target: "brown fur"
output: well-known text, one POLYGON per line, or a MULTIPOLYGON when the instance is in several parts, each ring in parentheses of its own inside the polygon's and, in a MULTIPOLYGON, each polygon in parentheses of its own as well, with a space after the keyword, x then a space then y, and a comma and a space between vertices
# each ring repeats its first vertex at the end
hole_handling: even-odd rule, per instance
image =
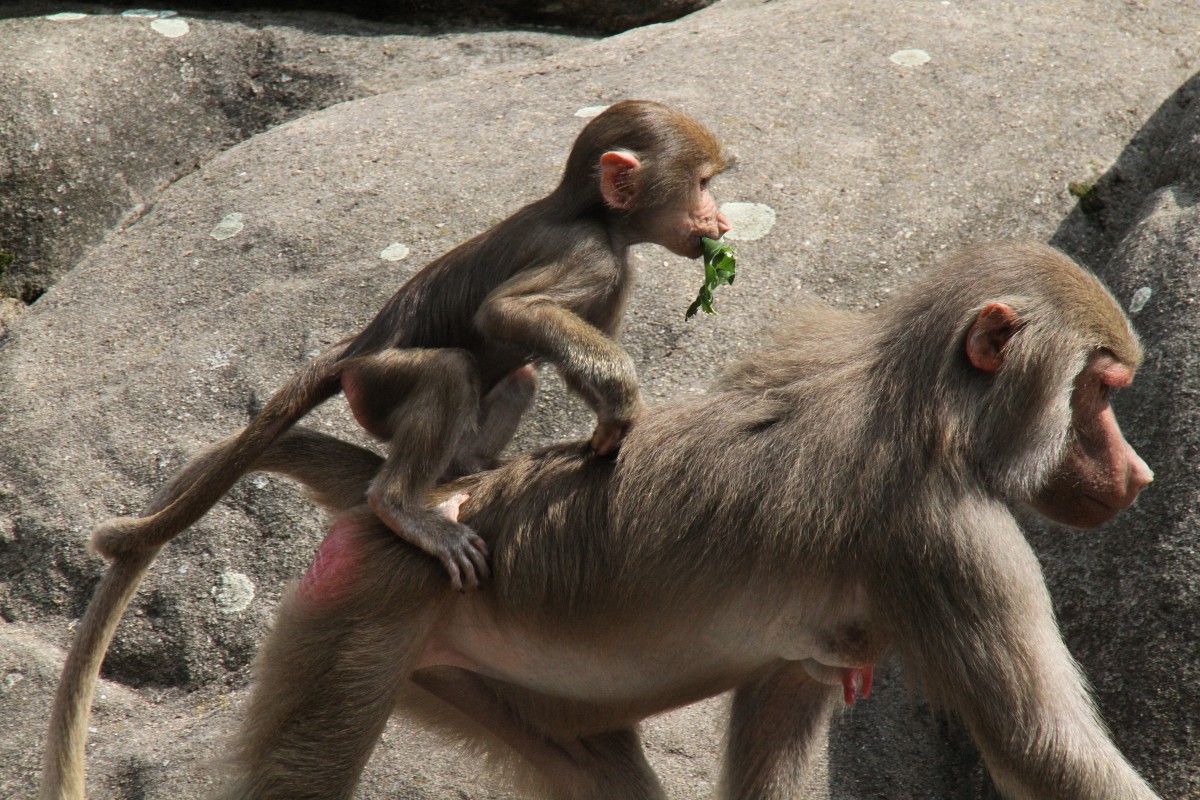
POLYGON ((718 144, 708 131, 682 113, 649 101, 624 101, 597 116, 577 137, 560 185, 551 194, 429 264, 406 283, 357 337, 338 343, 306 365, 241 432, 205 451, 157 493, 141 517, 110 520, 92 533, 93 548, 114 562, 101 583, 70 652, 52 712, 42 792, 44 798, 83 797, 83 741, 98 668, 120 617, 148 565, 163 545, 198 519, 256 464, 321 482, 317 498, 337 504, 364 499, 395 533, 441 560, 456 587, 476 585, 487 573, 487 544, 473 531, 423 503, 436 480, 492 465, 531 402, 536 381, 531 364, 549 362, 598 415, 593 445, 599 453, 613 451, 642 408, 632 361, 616 341, 631 277, 626 252, 633 243, 653 241, 681 255, 700 256, 699 236, 719 237, 728 227, 707 188, 707 180, 725 165, 718 144), (341 390, 366 431, 390 443, 386 460, 331 445, 310 432, 286 435, 301 416, 341 390), (341 476, 319 479, 309 457, 314 441, 338 458, 350 452, 355 466, 341 476))
MULTIPOLYGON (((438 489, 435 499, 467 491, 462 517, 486 537, 494 555, 494 581, 477 595, 447 592, 433 560, 398 541, 361 505, 341 516, 328 535, 356 552, 357 578, 327 607, 300 590, 288 595, 258 661, 257 679, 225 798, 348 798, 386 718, 397 708, 492 754, 533 794, 558 800, 647 800, 665 795, 641 753, 635 726, 648 715, 730 689, 734 695, 721 797, 778 800, 796 796, 840 694, 837 677, 892 652, 932 702, 961 716, 1005 796, 1051 800, 1157 797, 1112 744, 1058 630, 1039 565, 1008 507, 1040 498, 1041 488, 1073 467, 1087 414, 1071 409, 1110 355, 1131 371, 1141 352, 1126 319, 1097 280, 1058 252, 1034 243, 979 247, 923 277, 896 301, 872 313, 811 311, 762 350, 733 366, 712 393, 651 409, 627 438, 615 462, 593 458, 584 443, 558 445, 438 489), (973 337, 980 329, 1002 343, 1000 368, 991 373, 974 367, 973 337), (1000 300, 1016 322, 997 335, 984 311, 1000 300)), ((1129 502, 1150 476, 1133 453, 1121 495, 1129 502)), ((338 444, 321 461, 344 468, 362 459, 355 450, 338 444)))

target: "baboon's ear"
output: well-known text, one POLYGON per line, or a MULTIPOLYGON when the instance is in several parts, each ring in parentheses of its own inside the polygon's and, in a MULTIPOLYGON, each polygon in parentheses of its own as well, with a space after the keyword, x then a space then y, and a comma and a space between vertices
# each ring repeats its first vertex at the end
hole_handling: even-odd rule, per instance
POLYGON ((636 184, 633 176, 641 164, 633 154, 623 151, 609 151, 600 156, 600 190, 605 203, 615 209, 626 210, 632 207, 636 199, 636 184))
POLYGON ((1003 303, 993 302, 982 309, 968 331, 965 346, 967 357, 972 366, 986 373, 994 373, 1002 364, 1005 357, 1004 350, 1008 342, 1018 329, 1019 321, 1017 314, 1011 307, 1003 303))

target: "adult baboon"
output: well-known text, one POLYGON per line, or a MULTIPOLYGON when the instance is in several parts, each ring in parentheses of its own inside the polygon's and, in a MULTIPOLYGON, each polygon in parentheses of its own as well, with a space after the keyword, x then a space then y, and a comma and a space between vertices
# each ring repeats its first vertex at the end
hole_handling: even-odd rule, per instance
POLYGON ((1048 800, 1150 799, 1156 796, 1111 742, 1058 630, 1040 567, 1009 508, 1026 504, 1063 523, 1090 528, 1130 505, 1153 474, 1121 436, 1107 396, 1130 382, 1142 352, 1125 316, 1101 283, 1061 253, 1035 243, 980 246, 924 275, 884 309, 859 313, 808 308, 766 347, 731 367, 712 392, 649 409, 613 461, 590 457, 587 442, 552 447, 438 489, 433 502, 469 493, 459 512, 492 546, 494 579, 478 593, 449 591, 437 562, 394 536, 360 501, 377 455, 301 429, 280 440, 259 466, 282 469, 312 485, 327 504, 348 509, 334 522, 305 578, 287 594, 258 662, 255 682, 224 798, 348 798, 389 715, 398 709, 509 759, 531 792, 558 800, 641 800, 665 796, 642 752, 635 726, 649 715, 725 691, 734 690, 722 798, 794 798, 839 697, 888 650, 933 703, 962 717, 998 786, 1007 796, 1048 800))

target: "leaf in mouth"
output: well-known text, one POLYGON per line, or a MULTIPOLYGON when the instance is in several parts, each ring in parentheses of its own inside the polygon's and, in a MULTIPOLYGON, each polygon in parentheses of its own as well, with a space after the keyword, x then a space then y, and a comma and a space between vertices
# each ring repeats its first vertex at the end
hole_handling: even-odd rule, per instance
POLYGON ((705 279, 694 302, 690 305, 684 317, 689 319, 701 309, 710 314, 716 314, 713 304, 714 300, 713 293, 718 286, 733 284, 736 266, 735 253, 732 247, 722 239, 716 240, 706 237, 701 237, 705 274, 705 279))

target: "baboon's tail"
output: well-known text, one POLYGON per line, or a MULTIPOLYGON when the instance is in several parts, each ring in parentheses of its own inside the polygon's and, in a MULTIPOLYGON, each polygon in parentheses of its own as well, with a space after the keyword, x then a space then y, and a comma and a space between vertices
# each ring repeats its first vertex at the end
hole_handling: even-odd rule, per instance
POLYGON ((268 451, 272 443, 307 413, 340 390, 340 375, 335 363, 346 344, 341 342, 316 357, 268 401, 265 407, 240 434, 225 439, 191 460, 185 468, 149 501, 144 516, 112 519, 98 527, 92 534, 92 547, 111 561, 77 629, 56 693, 48 731, 40 796, 42 800, 82 800, 85 795, 85 746, 91 704, 102 661, 120 620, 150 564, 165 543, 198 520, 268 451))
POLYGON ((81 621, 66 660, 54 699, 46 742, 40 796, 41 800, 81 800, 85 797, 84 778, 85 749, 90 708, 101 664, 121 617, 158 550, 154 549, 135 556, 118 558, 105 572, 81 621))
POLYGON ((340 374, 334 365, 343 347, 339 344, 316 357, 284 387, 273 395, 262 410, 240 434, 223 441, 189 463, 180 474, 162 489, 148 507, 153 512, 141 517, 119 517, 100 524, 92 534, 91 545, 101 555, 109 559, 159 548, 200 519, 251 468, 262 453, 280 436, 311 410, 340 391, 340 374))
POLYGON ((276 440, 253 466, 254 470, 282 474, 302 484, 310 498, 329 511, 342 512, 366 503, 368 488, 384 462, 383 458, 373 451, 303 426, 296 426, 276 440))

